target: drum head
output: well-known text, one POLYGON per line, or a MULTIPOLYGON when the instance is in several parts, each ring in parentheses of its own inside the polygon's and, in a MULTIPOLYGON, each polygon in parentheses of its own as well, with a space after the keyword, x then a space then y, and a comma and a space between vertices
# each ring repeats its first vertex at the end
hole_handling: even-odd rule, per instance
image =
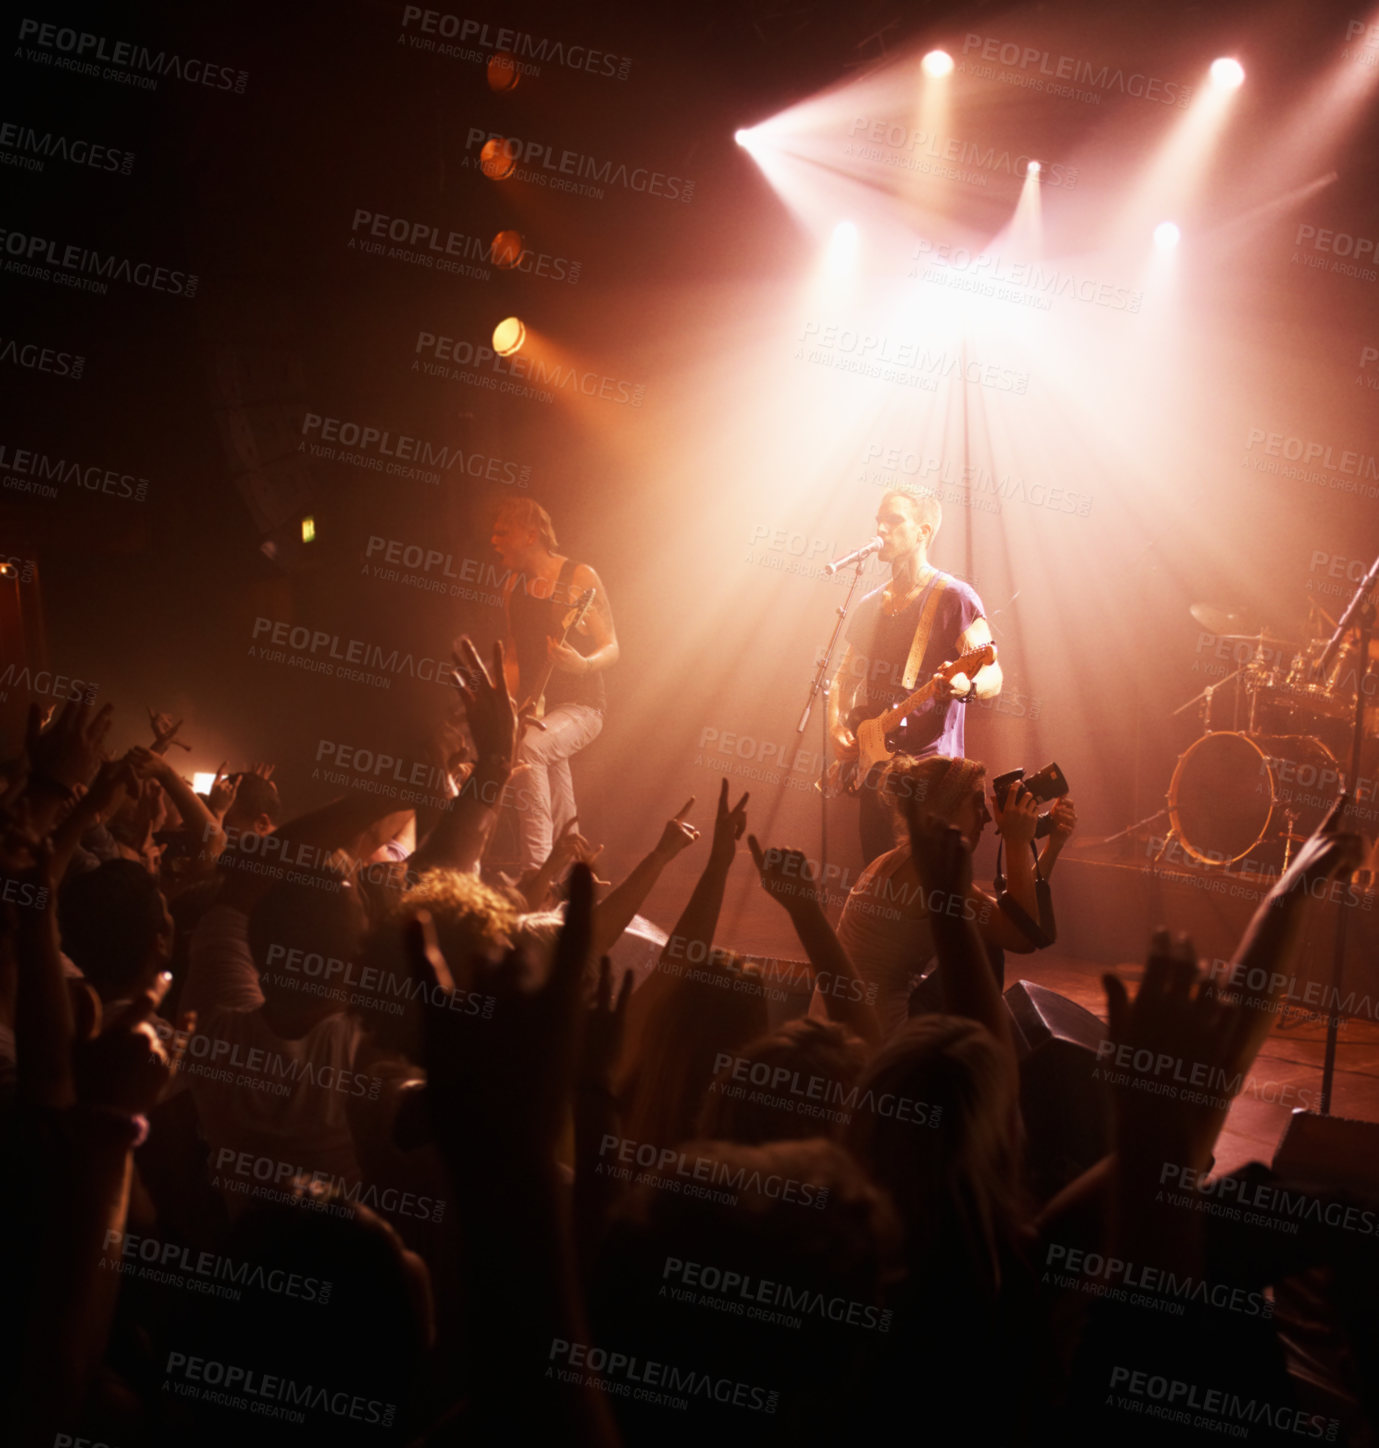
POLYGON ((1170 821, 1187 854, 1204 864, 1223 865, 1240 861, 1261 845, 1282 842, 1290 833, 1296 840, 1311 835, 1341 788, 1341 773, 1334 756, 1316 737, 1295 735, 1255 736, 1223 731, 1197 740, 1180 758, 1171 783, 1168 800, 1170 821))
POLYGON ((1169 802, 1170 820, 1187 853, 1204 864, 1221 864, 1241 860, 1265 837, 1273 805, 1270 774, 1263 753, 1247 735, 1231 732, 1211 734, 1195 742, 1180 758, 1170 785, 1169 802))

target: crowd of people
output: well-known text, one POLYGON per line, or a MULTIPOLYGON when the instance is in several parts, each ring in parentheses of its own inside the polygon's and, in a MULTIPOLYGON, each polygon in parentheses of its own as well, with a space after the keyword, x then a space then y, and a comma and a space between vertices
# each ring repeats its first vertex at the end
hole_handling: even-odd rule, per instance
POLYGON ((1379 1345, 1372 1305, 1379 1215, 1369 1205, 1246 1168, 1252 1212, 1225 1212, 1212 1146, 1273 1021, 1272 1000, 1234 982, 1286 980, 1319 885, 1359 863, 1342 799, 1267 895, 1234 955, 1236 975, 1203 979, 1190 941, 1156 933, 1135 990, 1108 975, 1106 1039, 1098 1051, 1113 1150, 1053 1189, 1021 1120, 1020 1059, 1001 991, 1001 953, 1047 944, 1049 875, 1076 816, 1064 800, 1035 859, 1036 804, 1021 788, 987 806, 982 765, 962 758, 899 759, 886 775, 896 845, 871 863, 835 923, 801 853, 756 839, 724 780, 711 824, 679 810, 616 885, 595 882, 588 843, 566 829, 543 862, 509 881, 485 854, 518 761, 521 728, 500 645, 486 661, 465 640, 456 658, 457 711, 442 727, 449 803, 407 810, 362 792, 290 818, 292 786, 264 765, 225 775, 199 796, 169 760, 175 722, 155 716, 152 748, 121 740, 111 709, 70 702, 46 722, 35 708, 21 749, 2 767, 0 1069, 6 1142, 7 1295, 18 1332, 5 1359, 6 1441, 26 1445, 336 1444, 814 1444, 900 1432, 937 1443, 1374 1441, 1379 1345), (754 869, 797 933, 807 988, 781 1010, 768 974, 716 937, 733 869, 754 869), (685 876, 685 906, 650 972, 615 971, 619 941, 663 873, 685 876), (1301 1281, 1337 1345, 1332 1374, 1290 1372, 1276 1310, 1283 1285, 1301 1281), (1009 880, 992 893, 973 883, 972 846, 991 817, 1002 834, 1009 880))

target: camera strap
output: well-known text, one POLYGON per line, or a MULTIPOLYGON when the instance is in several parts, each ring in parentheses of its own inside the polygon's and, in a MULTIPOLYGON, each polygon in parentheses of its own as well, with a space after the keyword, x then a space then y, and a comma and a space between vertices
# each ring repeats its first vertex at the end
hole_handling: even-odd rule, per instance
POLYGON ((1007 891, 1003 865, 1004 840, 999 840, 994 882, 998 908, 1037 949, 1046 948, 1056 942, 1057 932, 1050 887, 1040 871, 1037 848, 1031 840, 1030 847, 1034 857, 1036 892, 1039 920, 1033 920, 1024 909, 1007 891))

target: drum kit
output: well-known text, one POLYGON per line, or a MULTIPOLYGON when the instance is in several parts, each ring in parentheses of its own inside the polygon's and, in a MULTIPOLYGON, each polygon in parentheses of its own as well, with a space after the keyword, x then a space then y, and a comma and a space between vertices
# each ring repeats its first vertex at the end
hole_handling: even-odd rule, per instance
POLYGON ((1242 613, 1196 603, 1190 608, 1194 621, 1223 644, 1229 644, 1234 670, 1173 712, 1177 715, 1198 708, 1204 733, 1178 757, 1166 800, 1172 835, 1187 856, 1200 864, 1222 866, 1253 858, 1262 866, 1287 865, 1295 846, 1311 836, 1341 788, 1360 678, 1355 637, 1349 635, 1323 670, 1320 664, 1330 636, 1318 637, 1324 623, 1336 626, 1323 609, 1312 603, 1305 628, 1307 641, 1289 640, 1256 626, 1242 613))

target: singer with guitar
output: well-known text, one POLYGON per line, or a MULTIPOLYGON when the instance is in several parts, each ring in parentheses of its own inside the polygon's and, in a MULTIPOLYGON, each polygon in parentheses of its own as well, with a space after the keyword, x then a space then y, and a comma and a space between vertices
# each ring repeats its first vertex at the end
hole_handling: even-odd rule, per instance
POLYGON ((554 840, 576 816, 570 760, 602 730, 605 704, 603 672, 619 660, 619 647, 606 592, 594 569, 556 552, 557 542, 549 513, 532 499, 520 498, 503 503, 496 514, 491 542, 500 559, 511 572, 504 586, 505 662, 508 689, 521 707, 522 730, 515 760, 528 766, 519 788, 518 828, 521 870, 538 868, 547 858, 554 840))
POLYGON ((829 689, 829 729, 839 764, 864 767, 850 785, 860 796, 861 842, 867 863, 894 847, 891 807, 879 792, 885 761, 891 754, 964 756, 964 706, 971 697, 992 698, 1001 691, 1002 675, 980 598, 969 585, 929 564, 928 554, 942 521, 941 505, 933 495, 891 491, 883 496, 876 518, 879 560, 892 568, 889 582, 863 599, 854 610, 846 634, 847 645, 829 689), (883 746, 876 744, 882 730, 864 727, 894 705, 909 701, 908 711, 898 720, 886 719, 883 746), (971 675, 950 667, 966 656, 971 675))

